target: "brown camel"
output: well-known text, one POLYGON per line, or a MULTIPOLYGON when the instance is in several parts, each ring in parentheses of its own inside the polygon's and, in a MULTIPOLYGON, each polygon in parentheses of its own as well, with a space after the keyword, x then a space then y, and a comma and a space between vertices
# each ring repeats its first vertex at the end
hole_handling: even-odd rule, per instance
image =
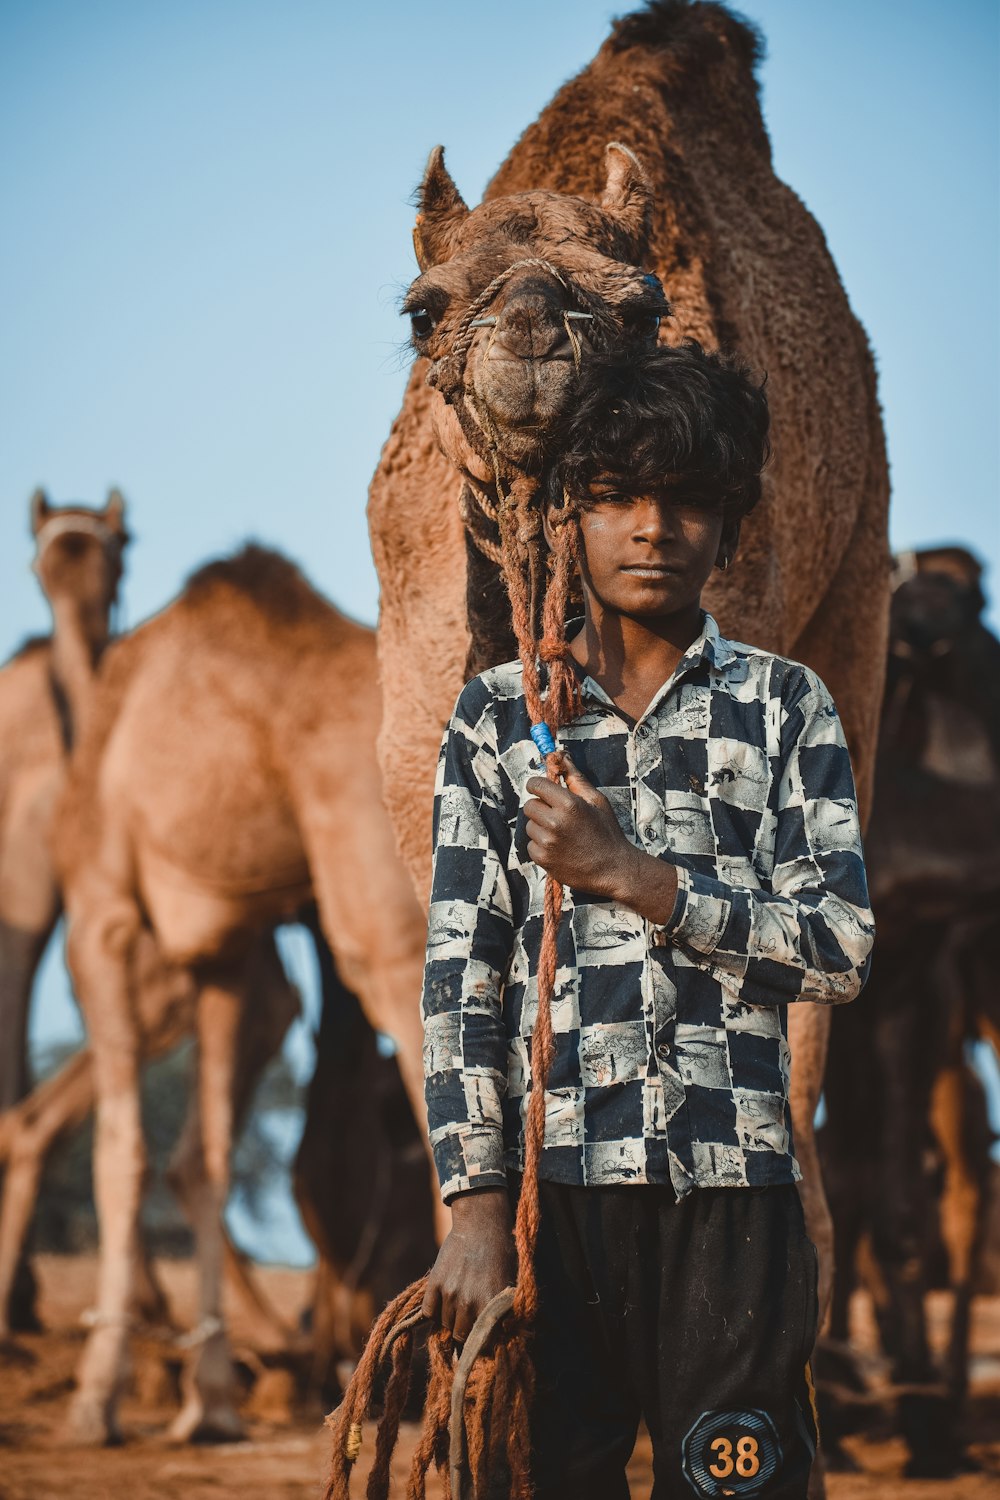
MULTIPOLYGON (((117 594, 127 537, 122 496, 112 489, 103 509, 81 506, 53 507, 42 490, 37 490, 30 501, 31 530, 35 544, 34 570, 52 611, 53 635, 27 643, 0 671, 0 1037, 0 1115, 18 1102, 28 1087, 26 1036, 28 1010, 36 971, 60 913, 60 898, 47 841, 52 812, 64 780, 69 747, 85 719, 92 676, 109 638, 110 616, 117 594)), ((27 1266, 21 1265, 11 1297, 0 1294, 0 1326, 34 1327, 33 1284, 27 1266)))
POLYGON ((831 1310, 831 1333, 840 1343, 847 1339, 849 1302, 858 1241, 867 1232, 881 1293, 876 1302, 882 1343, 900 1387, 899 1424, 910 1451, 909 1472, 922 1478, 954 1473, 964 1462, 960 1417, 967 1381, 971 1300, 986 1208, 982 1167, 973 1148, 978 1094, 969 1088, 964 1050, 970 1035, 1000 1040, 1000 1008, 994 976, 1000 905, 1000 643, 982 623, 981 565, 965 548, 948 546, 905 555, 898 563, 891 615, 889 662, 867 854, 878 935, 867 1002, 835 1016, 827 1075, 824 1153, 841 1270, 831 1310), (928 1287, 924 1251, 936 1206, 925 1163, 932 1153, 941 1161, 940 1219, 952 1308, 948 1350, 941 1363, 932 1354, 924 1305, 928 1287), (859 1116, 858 1099, 872 1101, 859 1116))
POLYGON ((72 1413, 73 1431, 84 1441, 103 1441, 114 1434, 116 1401, 126 1356, 127 1320, 144 1156, 138 1097, 139 1034, 130 994, 129 961, 143 927, 151 929, 164 960, 193 970, 200 985, 197 1007, 201 1156, 206 1180, 193 1214, 201 1277, 200 1317, 175 1436, 231 1436, 241 1430, 234 1403, 234 1375, 220 1305, 221 1213, 227 1194, 235 1047, 254 935, 296 912, 313 892, 340 977, 358 995, 369 1022, 397 1039, 399 1067, 419 1120, 423 1119, 418 1002, 426 928, 383 809, 375 743, 381 709, 373 633, 340 615, 282 558, 252 546, 236 558, 202 568, 175 602, 108 652, 91 725, 75 756, 60 819, 57 853, 69 922, 68 959, 89 1030, 97 1090, 95 1187, 102 1230, 97 1318, 84 1353, 72 1413))
MULTIPOLYGON (((651 341, 666 309, 657 274, 671 306, 658 335, 672 344, 692 335, 708 346, 736 346, 767 375, 776 455, 762 504, 747 522, 735 566, 711 586, 707 602, 725 632, 802 660, 822 675, 839 704, 865 810, 868 806, 884 664, 888 600, 887 469, 871 354, 816 221, 774 173, 754 75, 760 44, 755 32, 720 5, 656 0, 618 23, 593 62, 565 86, 518 142, 476 209, 468 209, 435 149, 421 185, 414 241, 420 273, 405 298, 417 357, 404 402, 372 483, 368 516, 381 588, 379 651, 387 698, 380 747, 389 811, 417 889, 426 900, 430 867, 430 803, 440 733, 466 676, 516 654, 495 563, 497 482, 531 514, 531 492, 573 397, 575 365, 595 343, 651 341)), ((789 1009, 793 1114, 807 1218, 821 1255, 821 1306, 829 1300, 833 1235, 820 1181, 812 1124, 823 1074, 830 1014, 812 1005, 789 1009)))
MULTIPOLYGON (((71 746, 86 728, 99 663, 107 646, 128 537, 123 497, 112 489, 103 509, 80 506, 53 507, 40 489, 30 501, 30 524, 35 543, 33 567, 53 614, 53 636, 30 643, 0 673, 0 1036, 0 1136, 4 1169, 0 1237, 0 1333, 34 1326, 33 1278, 21 1256, 45 1157, 53 1142, 89 1113, 94 1089, 86 1049, 34 1095, 27 1097, 26 1019, 35 973, 62 906, 50 845, 50 824, 65 780, 71 746)), ((182 999, 193 1017, 191 978, 170 972, 158 961, 154 945, 145 944, 137 959, 135 982, 138 1006, 151 1051, 163 1050, 183 1034, 182 999)), ((228 1276, 261 1343, 273 1342, 283 1330, 251 1281, 244 1262, 226 1240, 228 1276)), ((134 1311, 149 1321, 170 1321, 166 1300, 140 1246, 135 1269, 134 1311)), ((294 1012, 283 1000, 289 987, 275 963, 262 963, 257 983, 262 996, 257 1008, 286 1016, 282 1034, 294 1012)), ((199 1169, 190 1129, 174 1166, 179 1189, 190 1191, 199 1169)), ((240 1056, 257 1063, 259 1050, 247 1043, 240 1056)), ((251 1081, 240 1080, 244 1094, 251 1081)))

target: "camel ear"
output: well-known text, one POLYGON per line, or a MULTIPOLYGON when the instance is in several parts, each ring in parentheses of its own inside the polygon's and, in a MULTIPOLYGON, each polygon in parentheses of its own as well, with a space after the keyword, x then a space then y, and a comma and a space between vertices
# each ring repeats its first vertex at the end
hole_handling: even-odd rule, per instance
POLYGON ((644 169, 639 160, 629 148, 616 141, 607 146, 605 154, 607 178, 599 206, 617 221, 631 239, 636 260, 641 260, 648 248, 651 234, 653 201, 652 189, 644 169))
POLYGON ((414 249, 421 273, 449 257, 452 234, 468 215, 469 210, 444 163, 444 148, 439 145, 432 149, 418 193, 418 213, 413 232, 414 249))
POLYGON ((120 491, 116 487, 109 490, 103 513, 103 518, 111 530, 124 537, 125 533, 124 515, 125 511, 125 501, 120 491))
POLYGON ((51 508, 47 495, 42 488, 37 488, 33 494, 29 503, 30 525, 32 535, 36 536, 50 514, 51 508))

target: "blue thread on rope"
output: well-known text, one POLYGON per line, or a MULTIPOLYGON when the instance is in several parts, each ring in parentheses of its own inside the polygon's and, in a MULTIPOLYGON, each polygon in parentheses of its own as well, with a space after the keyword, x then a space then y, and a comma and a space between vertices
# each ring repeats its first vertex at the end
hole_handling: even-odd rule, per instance
POLYGON ((530 729, 530 734, 540 754, 544 757, 554 752, 557 747, 551 730, 545 720, 532 725, 530 729))

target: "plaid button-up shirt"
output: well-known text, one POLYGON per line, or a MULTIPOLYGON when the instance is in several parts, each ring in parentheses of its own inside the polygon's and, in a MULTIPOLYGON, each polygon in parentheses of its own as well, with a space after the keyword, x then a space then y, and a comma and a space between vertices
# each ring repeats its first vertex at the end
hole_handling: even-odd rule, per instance
MULTIPOLYGON (((679 884, 675 910, 661 927, 620 905, 571 888, 565 891, 552 1012, 557 1051, 547 1085, 543 1178, 572 1184, 669 1183, 680 1197, 696 1186, 751 1186, 795 1181, 800 1175, 791 1144, 786 1002, 849 1002, 863 985, 873 938, 852 773, 837 712, 820 679, 802 665, 723 638, 708 614, 701 634, 637 722, 632 722, 590 677, 583 680, 583 713, 558 734, 579 768, 609 799, 625 835, 642 850, 676 864, 679 884)), ((545 877, 526 852, 525 781, 542 769, 529 729, 518 662, 489 670, 465 686, 443 740, 433 818, 435 851, 423 998, 425 1079, 430 1135, 444 1198, 470 1188, 504 1184, 506 1169, 523 1169, 523 1136, 545 877)))

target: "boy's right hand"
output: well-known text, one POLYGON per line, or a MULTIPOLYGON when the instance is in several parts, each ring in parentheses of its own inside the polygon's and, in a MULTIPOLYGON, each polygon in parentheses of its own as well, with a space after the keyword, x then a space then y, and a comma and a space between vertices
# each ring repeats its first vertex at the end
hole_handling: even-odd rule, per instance
POLYGON ((468 1337, 479 1314, 491 1299, 515 1281, 517 1265, 513 1234, 513 1215, 507 1189, 496 1188, 461 1194, 451 1200, 452 1229, 442 1245, 430 1274, 422 1308, 424 1315, 450 1330, 456 1340, 463 1341, 468 1337))

